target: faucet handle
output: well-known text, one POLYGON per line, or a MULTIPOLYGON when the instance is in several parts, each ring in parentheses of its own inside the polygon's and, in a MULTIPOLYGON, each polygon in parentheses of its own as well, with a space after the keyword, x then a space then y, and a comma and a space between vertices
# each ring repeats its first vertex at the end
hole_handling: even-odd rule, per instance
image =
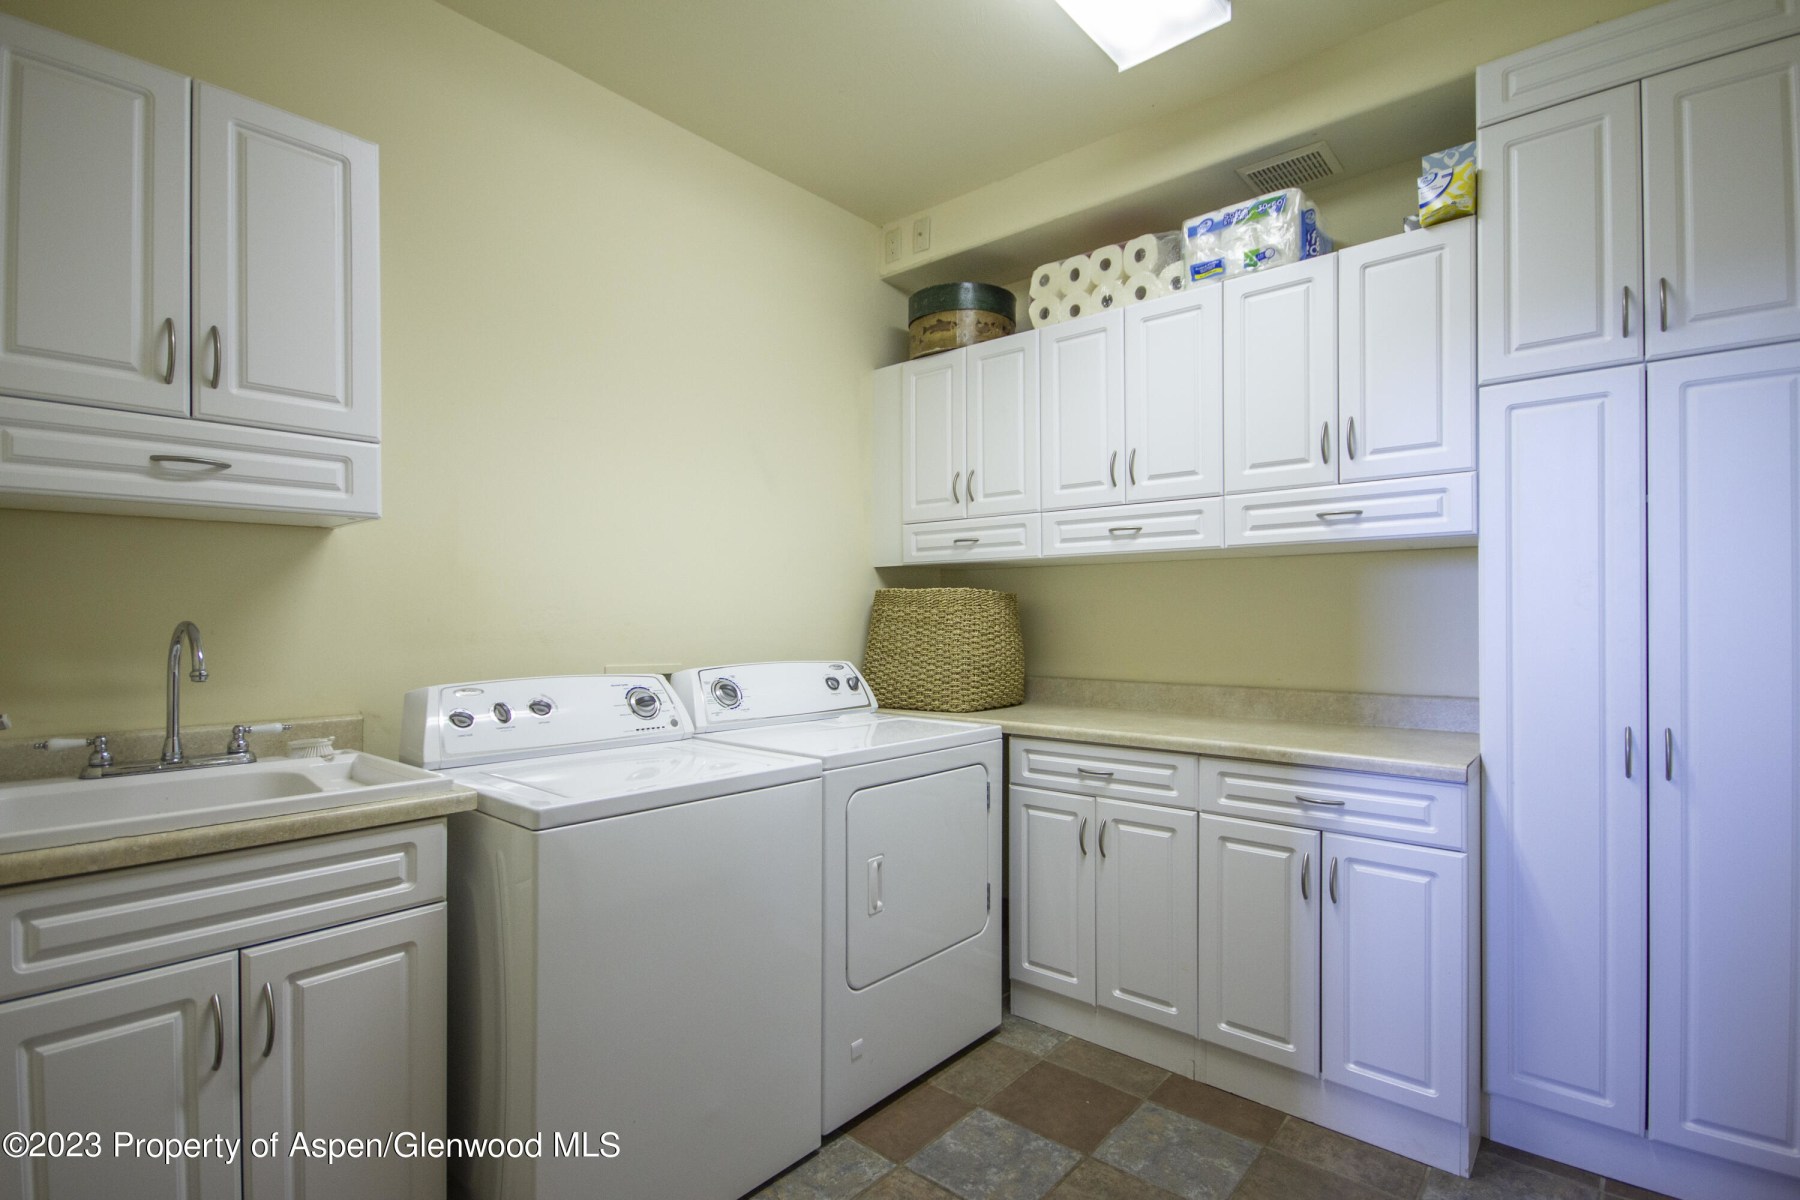
POLYGON ((113 766, 113 759, 108 748, 106 735, 101 734, 90 738, 68 737, 57 737, 46 739, 33 743, 33 749, 49 751, 58 751, 92 746, 93 750, 88 759, 88 767, 96 770, 113 766))
POLYGON ((226 750, 228 754, 248 753, 247 736, 251 734, 269 734, 291 731, 292 723, 270 722, 250 725, 240 724, 233 726, 226 750))

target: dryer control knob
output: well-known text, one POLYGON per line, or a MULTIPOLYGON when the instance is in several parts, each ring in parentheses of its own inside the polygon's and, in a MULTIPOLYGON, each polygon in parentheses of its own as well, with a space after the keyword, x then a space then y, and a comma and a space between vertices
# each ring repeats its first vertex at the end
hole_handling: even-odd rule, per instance
POLYGON ((736 709, 742 702, 742 691, 735 682, 727 678, 720 678, 713 683, 711 690, 714 701, 726 709, 736 709))
POLYGON ((510 723, 512 716, 512 711, 509 705, 503 702, 497 702, 493 707, 493 712, 497 721, 502 724, 510 723))
POLYGON ((835 676, 829 675, 825 677, 825 683, 829 690, 836 691, 840 689, 840 680, 835 676))
POLYGON ((626 702, 636 716, 646 720, 653 718, 659 713, 661 705, 659 697, 649 689, 641 687, 633 687, 626 692, 626 702))
POLYGON ((469 729, 474 722, 474 715, 464 710, 455 710, 449 714, 448 719, 452 725, 459 729, 469 729))
POLYGON ((528 707, 533 714, 539 717, 547 717, 553 710, 553 704, 549 699, 541 697, 530 701, 528 707))
POLYGON ((850 675, 847 680, 847 684, 850 690, 854 692, 860 690, 862 686, 862 682, 859 677, 855 675, 850 675))

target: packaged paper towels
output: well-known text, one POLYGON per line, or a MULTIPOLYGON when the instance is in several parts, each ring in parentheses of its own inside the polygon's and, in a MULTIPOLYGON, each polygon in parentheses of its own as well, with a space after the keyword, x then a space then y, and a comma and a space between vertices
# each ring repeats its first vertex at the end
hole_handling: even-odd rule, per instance
POLYGON ((1125 265, 1124 269, 1127 276, 1142 273, 1157 274, 1170 264, 1181 260, 1183 256, 1183 244, 1180 230, 1166 233, 1145 234, 1126 243, 1124 249, 1125 265))
POLYGON ((1033 298, 1056 298, 1064 294, 1062 262, 1059 260, 1041 265, 1032 273, 1029 291, 1033 298))
POLYGON ((1184 223, 1183 231, 1188 280, 1192 283, 1211 282, 1258 270, 1284 265, 1331 251, 1333 245, 1320 226, 1317 207, 1298 189, 1287 189, 1196 217, 1184 223))
POLYGON ((1091 276, 1094 283, 1109 282, 1115 283, 1123 279, 1124 256, 1121 247, 1114 245, 1098 247, 1087 256, 1092 267, 1091 276))
POLYGON ((1185 262, 1178 260, 1166 266, 1157 276, 1170 293, 1183 290, 1189 283, 1188 271, 1185 262))
POLYGON ((1422 157, 1422 172, 1418 182, 1419 224, 1428 226, 1472 214, 1476 211, 1476 143, 1470 142, 1422 157))
POLYGON ((1088 292, 1082 291, 1066 295, 1062 298, 1058 320, 1074 320, 1101 311, 1088 292))
POLYGON ((1123 283, 1102 280, 1091 289, 1089 298, 1092 306, 1089 313, 1104 311, 1123 306, 1127 303, 1123 283))
POLYGON ((1130 304, 1155 299, 1169 294, 1169 288, 1157 274, 1146 270, 1132 275, 1124 283, 1125 303, 1130 304))

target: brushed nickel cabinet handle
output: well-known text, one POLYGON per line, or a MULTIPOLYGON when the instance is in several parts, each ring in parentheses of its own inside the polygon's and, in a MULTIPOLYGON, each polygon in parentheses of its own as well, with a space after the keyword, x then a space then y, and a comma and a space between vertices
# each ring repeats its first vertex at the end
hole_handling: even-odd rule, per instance
POLYGON ((210 1000, 210 1009, 214 1024, 215 1040, 215 1051, 211 1067, 212 1073, 220 1070, 223 1062, 225 1045, 222 1005, 218 993, 214 992, 210 1000))
POLYGON ((1331 901, 1334 905, 1338 903, 1338 860, 1335 856, 1331 862, 1329 878, 1329 892, 1331 901))
POLYGON ((1322 461, 1327 464, 1330 462, 1329 453, 1329 422, 1327 421, 1322 424, 1321 449, 1322 461))
POLYGON ((1660 332, 1668 332, 1668 282, 1666 278, 1659 278, 1659 287, 1660 332))
POLYGON ((971 546, 979 544, 979 537, 959 537, 953 539, 953 546, 971 546))
POLYGON ((203 467, 218 471, 230 470, 232 464, 226 461, 193 456, 170 454, 153 454, 147 457, 150 463, 157 466, 182 465, 203 467))
POLYGON ((970 470, 966 481, 965 492, 965 499, 970 502, 974 501, 976 497, 976 491, 975 484, 976 474, 974 470, 970 470))
POLYGON ((1634 744, 1634 735, 1632 727, 1628 725, 1625 729, 1625 747, 1624 764, 1626 777, 1631 778, 1633 774, 1634 744))
POLYGON ((1631 293, 1628 285, 1622 288, 1621 317, 1621 337, 1630 338, 1630 301, 1631 293))
POLYGON ((1316 518, 1322 521, 1329 521, 1335 519, 1352 519, 1359 518, 1363 513, 1363 509, 1346 509, 1344 510, 1331 510, 1316 512, 1316 518))
POLYGON ((1078 832, 1078 840, 1081 856, 1086 857, 1088 853, 1086 840, 1086 836, 1088 825, 1088 819, 1084 817, 1081 821, 1078 832))
POLYGON ((1130 450, 1128 461, 1128 480, 1131 485, 1136 486, 1138 481, 1135 470, 1135 464, 1138 452, 1135 447, 1130 450))
POLYGON ((209 388, 216 390, 219 386, 222 364, 222 340, 219 328, 216 324, 210 327, 209 334, 213 352, 211 370, 208 382, 209 388))
POLYGON ((1295 799, 1300 803, 1309 805, 1339 807, 1346 806, 1346 800, 1322 799, 1315 798, 1295 793, 1295 799))
POLYGON ((166 341, 167 362, 163 377, 164 385, 172 384, 175 372, 177 350, 176 346, 174 317, 165 318, 163 329, 166 341))
POLYGON ((1310 853, 1302 855, 1300 890, 1303 900, 1310 900, 1310 853))
POLYGON ((1116 488, 1118 485, 1118 480, 1116 468, 1117 464, 1118 453, 1116 450, 1111 453, 1109 460, 1109 475, 1110 485, 1116 488))
POLYGON ((1356 457, 1356 437, 1354 416, 1347 418, 1347 427, 1346 432, 1348 457, 1353 461, 1356 457))
POLYGON ((1089 775, 1108 780, 1112 779, 1115 774, 1114 770, 1082 766, 1077 766, 1077 773, 1081 775, 1089 775))
POLYGON ((1140 535, 1143 531, 1143 526, 1120 526, 1108 528, 1109 536, 1120 537, 1134 537, 1140 535))
POLYGON ((265 981, 262 989, 268 1017, 265 1041, 261 1056, 265 1059, 269 1058, 274 1047, 277 1021, 275 1003, 271 982, 265 981))
POLYGON ((959 494, 960 484, 962 476, 962 472, 958 471, 953 475, 952 486, 951 490, 953 503, 962 503, 961 498, 959 494))
POLYGON ((1107 857, 1106 844, 1106 830, 1111 821, 1103 821, 1099 827, 1098 846, 1100 857, 1103 859, 1107 857))
POLYGON ((1672 729, 1665 727, 1665 781, 1672 781, 1672 729))

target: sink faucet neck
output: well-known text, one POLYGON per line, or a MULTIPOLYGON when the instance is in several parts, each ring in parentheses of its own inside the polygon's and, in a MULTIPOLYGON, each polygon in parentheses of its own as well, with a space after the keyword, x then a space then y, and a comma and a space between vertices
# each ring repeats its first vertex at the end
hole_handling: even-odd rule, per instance
POLYGON ((163 764, 173 765, 184 761, 180 733, 180 673, 184 637, 191 648, 192 666, 189 677, 193 682, 202 683, 208 679, 202 646, 200 630, 192 621, 182 621, 175 628, 170 641, 168 659, 166 729, 161 758, 163 764))

